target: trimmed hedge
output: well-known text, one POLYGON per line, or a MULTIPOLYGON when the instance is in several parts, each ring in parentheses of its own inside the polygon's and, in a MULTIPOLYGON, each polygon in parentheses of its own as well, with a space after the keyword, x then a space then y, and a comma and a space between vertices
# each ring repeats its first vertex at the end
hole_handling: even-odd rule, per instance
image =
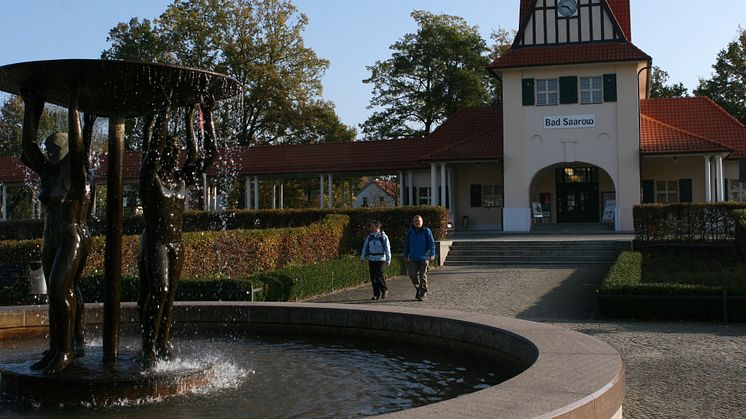
POLYGON ((666 204, 647 204, 634 206, 633 213, 636 240, 642 242, 704 242, 731 241, 735 239, 736 225, 736 218, 735 211, 746 209, 746 203, 736 202, 721 202, 719 203, 688 203, 666 204))
MULTIPOLYGON (((338 258, 341 253, 341 244, 349 224, 349 216, 333 214, 320 221, 305 227, 259 230, 233 230, 183 233, 183 253, 184 263, 182 271, 182 278, 197 277, 207 278, 245 276, 261 271, 271 270, 282 267, 338 258)), ((20 241, 0 241, 0 266, 20 266, 25 269, 31 261, 40 260, 40 251, 41 239, 20 241)), ((140 243, 140 236, 124 236, 122 243, 123 276, 133 276, 138 276, 137 259, 140 243)), ((93 276, 104 273, 104 261, 105 238, 99 236, 92 239, 93 244, 82 276, 93 276)))
MULTIPOLYGON (((241 210, 229 211, 186 211, 184 218, 184 232, 280 228, 305 226, 322 220, 330 214, 342 214, 350 217, 350 225, 353 229, 347 240, 347 246, 353 246, 367 234, 369 221, 376 219, 382 222, 385 230, 392 239, 399 237, 403 239, 405 230, 410 224, 412 217, 417 214, 422 215, 427 226, 431 228, 436 238, 443 239, 446 235, 448 219, 447 210, 441 207, 421 206, 423 207, 338 209, 241 210)), ((43 220, 10 220, 0 223, 0 240, 23 240, 40 238, 43 230, 43 220)), ((143 228, 141 216, 124 217, 123 230, 125 235, 139 235, 143 228)), ((105 231, 104 220, 94 219, 89 224, 93 235, 103 235, 105 231)))
POLYGON ((599 290, 599 312, 603 317, 648 320, 746 321, 746 280, 744 264, 735 262, 737 253, 732 249, 724 251, 722 246, 673 248, 668 246, 649 248, 633 252, 622 252, 608 274, 599 290), (716 266, 725 266, 736 264, 735 268, 723 271, 716 266), (678 253, 678 257, 670 256, 678 253))
MULTIPOLYGON (((259 301, 294 301, 362 284, 369 281, 368 264, 360 261, 356 256, 347 255, 335 260, 284 268, 269 272, 263 272, 235 278, 184 278, 178 282, 176 300, 181 301, 250 301, 252 288, 262 288, 254 297, 259 301)), ((85 302, 102 302, 104 298, 104 275, 99 274, 89 277, 84 277, 80 283, 85 302)), ((33 296, 26 294, 25 289, 0 289, 0 304, 9 305, 38 303, 33 296)), ((121 293, 121 301, 137 301, 139 292, 139 281, 137 277, 127 276, 122 278, 121 293)), ((395 257, 386 271, 387 276, 398 276, 406 273, 406 264, 399 258, 395 257)))

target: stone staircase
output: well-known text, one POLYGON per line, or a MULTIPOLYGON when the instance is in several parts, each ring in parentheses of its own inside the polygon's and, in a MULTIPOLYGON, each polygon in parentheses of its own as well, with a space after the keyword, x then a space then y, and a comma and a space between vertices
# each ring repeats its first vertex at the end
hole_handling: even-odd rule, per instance
POLYGON ((621 250, 629 248, 629 244, 622 241, 608 240, 580 240, 564 239, 566 240, 508 241, 482 241, 476 240, 454 241, 451 246, 445 261, 445 266, 474 266, 535 267, 570 267, 611 266, 621 250))

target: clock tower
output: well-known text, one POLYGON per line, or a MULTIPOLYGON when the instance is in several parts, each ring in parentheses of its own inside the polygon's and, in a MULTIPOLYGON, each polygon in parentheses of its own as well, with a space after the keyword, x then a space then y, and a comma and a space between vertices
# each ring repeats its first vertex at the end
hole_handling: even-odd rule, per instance
POLYGON ((512 47, 491 65, 491 69, 503 82, 504 200, 503 225, 504 231, 529 231, 536 222, 606 224, 618 231, 633 231, 632 207, 640 202, 640 133, 639 102, 647 96, 648 72, 652 58, 632 44, 629 20, 629 0, 521 0, 520 25, 512 47), (541 220, 535 219, 537 202, 543 209, 541 220))

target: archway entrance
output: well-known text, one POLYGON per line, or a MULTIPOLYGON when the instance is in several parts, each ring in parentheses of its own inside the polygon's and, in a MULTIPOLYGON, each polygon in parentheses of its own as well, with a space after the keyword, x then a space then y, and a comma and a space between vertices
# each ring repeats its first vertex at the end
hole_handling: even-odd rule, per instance
POLYGON ((557 223, 576 223, 599 222, 599 198, 599 184, 598 167, 565 167, 555 169, 556 187, 556 193, 557 223))
POLYGON ((572 164, 562 163, 547 167, 537 172, 531 183, 530 195, 534 224, 562 224, 605 223, 613 225, 615 219, 616 193, 613 181, 607 172, 597 166, 585 163, 578 163, 572 164))

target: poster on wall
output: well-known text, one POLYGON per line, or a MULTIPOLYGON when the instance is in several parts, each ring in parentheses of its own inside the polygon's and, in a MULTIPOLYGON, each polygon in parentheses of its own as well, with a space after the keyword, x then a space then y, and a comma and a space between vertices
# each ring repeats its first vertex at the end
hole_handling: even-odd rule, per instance
POLYGON ((615 200, 606 200, 604 203, 604 209, 602 221, 605 223, 613 223, 615 218, 615 209, 616 205, 615 200))

